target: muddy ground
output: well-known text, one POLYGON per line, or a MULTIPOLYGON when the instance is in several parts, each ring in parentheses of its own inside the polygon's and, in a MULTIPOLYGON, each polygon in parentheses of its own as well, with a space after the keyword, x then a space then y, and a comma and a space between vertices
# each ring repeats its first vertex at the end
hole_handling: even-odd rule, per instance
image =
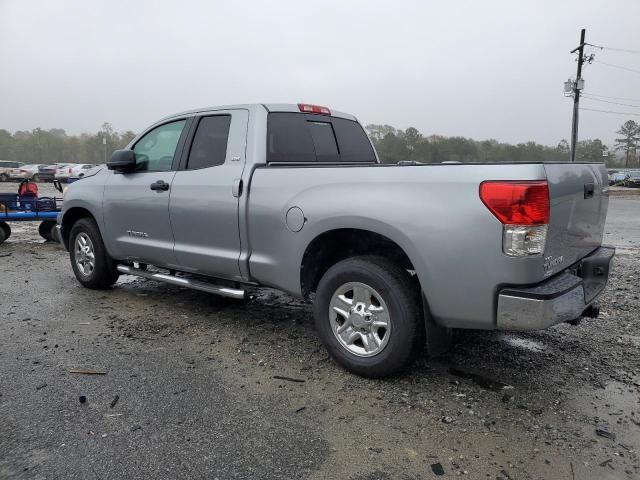
POLYGON ((534 333, 461 332, 452 351, 435 360, 420 359, 408 373, 388 380, 367 380, 346 373, 331 361, 315 336, 310 306, 269 289, 253 290, 254 299, 243 302, 124 276, 112 290, 99 292, 81 288, 74 279, 66 253, 57 245, 40 241, 33 225, 14 229, 14 235, 0 249, 0 478, 38 479, 192 479, 420 479, 464 477, 474 479, 640 479, 640 279, 640 195, 612 198, 606 239, 620 247, 609 286, 602 300, 602 317, 534 333), (76 367, 105 373, 90 375, 69 372, 76 367))

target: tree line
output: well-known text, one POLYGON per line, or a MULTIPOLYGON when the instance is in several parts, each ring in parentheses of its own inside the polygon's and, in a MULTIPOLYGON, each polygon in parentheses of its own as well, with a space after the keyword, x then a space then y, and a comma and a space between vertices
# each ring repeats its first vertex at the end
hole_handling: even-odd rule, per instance
MULTIPOLYGON (((458 162, 561 162, 570 160, 570 147, 567 140, 561 140, 557 146, 546 146, 532 141, 515 145, 501 142, 493 139, 479 141, 458 136, 448 137, 437 135, 426 136, 413 127, 401 130, 388 125, 369 124, 366 128, 375 146, 381 160, 385 163, 396 163, 400 161, 417 161, 425 163, 458 162)), ((608 149, 599 138, 579 141, 576 150, 576 161, 587 162, 604 162, 610 167, 626 167, 630 168, 638 166, 637 146, 640 141, 640 127, 635 121, 627 121, 617 132, 621 137, 616 139, 615 150, 623 152, 621 157, 608 153, 608 149)))
POLYGON ((121 132, 115 131, 109 123, 104 123, 100 131, 94 134, 68 135, 65 130, 56 128, 47 130, 37 128, 30 131, 17 131, 12 134, 8 130, 0 129, 0 160, 6 160, 17 161, 30 164, 78 163, 97 164, 105 163, 105 158, 109 158, 112 152, 117 149, 123 148, 134 138, 135 133, 131 131, 121 132))
MULTIPOLYGON (((412 126, 403 131, 388 125, 371 124, 366 127, 382 161, 386 163, 396 163, 400 161, 417 161, 426 163, 455 162, 558 162, 570 160, 570 146, 566 140, 561 140, 557 146, 548 146, 532 142, 520 143, 515 145, 491 139, 480 141, 457 136, 424 135, 412 126)), ((114 150, 123 148, 136 136, 133 131, 116 132, 109 123, 104 123, 100 131, 94 134, 69 135, 62 129, 43 130, 39 128, 29 131, 17 131, 13 133, 0 128, 0 160, 20 161, 27 164, 80 163, 100 164, 105 162, 114 150)), ((602 156, 608 149, 599 138, 579 141, 576 150, 576 160, 588 162, 606 162, 608 167, 640 167, 638 147, 640 143, 640 124, 630 119, 616 132, 620 137, 615 139, 615 150, 621 154, 602 156)))

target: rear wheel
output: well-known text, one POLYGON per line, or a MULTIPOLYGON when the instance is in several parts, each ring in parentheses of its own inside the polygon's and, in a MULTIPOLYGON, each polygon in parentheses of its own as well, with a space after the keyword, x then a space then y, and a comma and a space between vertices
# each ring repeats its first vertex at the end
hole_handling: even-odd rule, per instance
POLYGON ((7 174, 3 173, 4 174, 0 174, 0 182, 7 182, 9 180, 9 176, 7 174))
POLYGON ((83 218, 74 223, 71 229, 69 241, 69 250, 72 268, 77 279, 83 286, 93 289, 104 289, 110 287, 117 281, 119 274, 116 268, 116 263, 109 255, 106 250, 97 225, 93 219, 83 218))
POLYGON ((8 239, 11 235, 11 229, 8 223, 4 222, 0 222, 0 244, 1 244, 8 239))
POLYGON ((322 341, 334 359, 347 370, 366 377, 385 377, 408 367, 424 346, 425 332, 421 312, 418 286, 404 269, 384 258, 375 256, 362 256, 344 260, 331 267, 321 279, 317 289, 314 309, 316 328, 322 341))
POLYGON ((33 174, 32 181, 37 183, 40 182, 40 178, 38 174, 35 174, 34 176, 33 174))

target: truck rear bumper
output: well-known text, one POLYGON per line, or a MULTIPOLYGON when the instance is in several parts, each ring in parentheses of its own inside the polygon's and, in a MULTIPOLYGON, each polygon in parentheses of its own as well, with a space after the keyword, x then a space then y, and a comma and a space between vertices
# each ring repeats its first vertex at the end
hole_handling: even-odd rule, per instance
POLYGON ((504 287, 498 293, 497 328, 504 330, 540 330, 559 323, 571 321, 580 318, 588 307, 593 304, 605 287, 608 279, 610 264, 615 252, 614 247, 602 246, 568 269, 536 285, 527 287, 504 287))

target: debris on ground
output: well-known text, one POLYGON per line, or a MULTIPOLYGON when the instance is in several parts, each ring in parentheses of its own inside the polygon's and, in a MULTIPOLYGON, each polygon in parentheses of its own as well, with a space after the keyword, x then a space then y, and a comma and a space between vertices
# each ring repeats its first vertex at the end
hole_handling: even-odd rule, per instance
POLYGON ((431 464, 431 469, 434 474, 438 476, 441 476, 445 474, 444 469, 441 463, 438 462, 438 463, 431 464))
POLYGON ((44 384, 40 384, 42 385, 36 387, 36 391, 37 389, 38 391, 46 387, 47 385, 45 382, 44 384))
POLYGON ((507 470, 503 469, 499 472, 505 477, 506 480, 514 480, 513 478, 507 470))
POLYGON ((103 370, 87 369, 78 368, 74 368, 69 370, 69 373, 79 374, 92 375, 105 375, 107 372, 103 370))
POLYGON ((610 458, 600 463, 599 464, 600 467, 603 467, 610 466, 612 459, 610 458))
POLYGON ((596 429, 595 432, 598 436, 609 439, 614 440, 616 439, 616 434, 607 430, 603 429, 596 429))
POLYGON ((272 378, 280 380, 282 380, 299 383, 303 383, 306 381, 303 379, 299 379, 285 376, 275 375, 272 378))
POLYGON ((509 389, 514 388, 507 384, 485 376, 483 375, 465 371, 454 367, 449 368, 449 373, 455 376, 462 378, 469 379, 481 387, 488 390, 495 391, 500 391, 504 389, 509 389))
POLYGON ((115 406, 118 402, 120 397, 118 396, 120 395, 115 395, 115 396, 111 403, 110 404, 110 408, 114 408, 115 406))
POLYGON ((84 395, 80 395, 79 397, 79 401, 82 405, 83 404, 87 402, 87 397, 84 395))

